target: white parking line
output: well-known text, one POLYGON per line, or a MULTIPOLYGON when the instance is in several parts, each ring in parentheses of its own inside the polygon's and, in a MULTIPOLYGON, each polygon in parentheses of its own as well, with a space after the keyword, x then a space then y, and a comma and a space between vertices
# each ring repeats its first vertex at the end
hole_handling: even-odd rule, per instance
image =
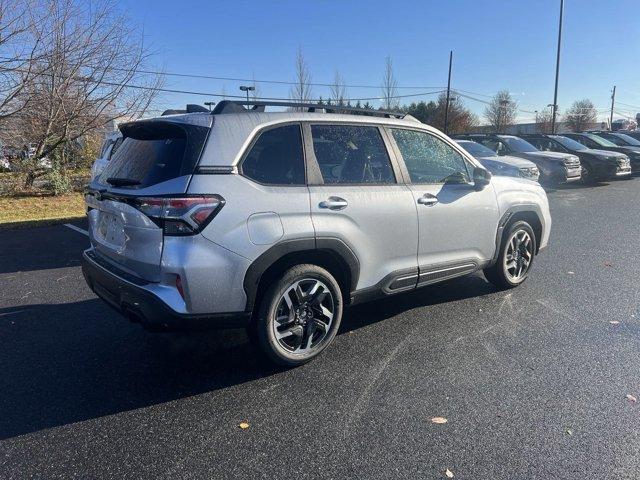
POLYGON ((76 226, 71 224, 63 224, 64 226, 69 228, 82 234, 86 236, 88 236, 88 231, 87 231, 76 226))

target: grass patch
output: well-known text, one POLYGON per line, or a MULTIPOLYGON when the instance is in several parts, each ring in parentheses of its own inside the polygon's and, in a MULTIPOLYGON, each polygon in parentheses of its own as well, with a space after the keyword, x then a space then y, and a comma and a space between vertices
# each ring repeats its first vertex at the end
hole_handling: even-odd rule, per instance
POLYGON ((72 193, 72 194, 57 196, 32 196, 10 197, 0 197, 0 226, 8 224, 19 227, 21 223, 30 224, 46 223, 50 221, 82 217, 85 215, 84 197, 82 193, 72 193))

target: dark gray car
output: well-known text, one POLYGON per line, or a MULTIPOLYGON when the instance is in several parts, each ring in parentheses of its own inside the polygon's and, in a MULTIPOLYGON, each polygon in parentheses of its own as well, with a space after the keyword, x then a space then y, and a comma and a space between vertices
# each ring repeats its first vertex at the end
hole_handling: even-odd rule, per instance
POLYGON ((456 140, 462 147, 479 161, 486 168, 494 175, 526 178, 534 181, 538 181, 539 173, 538 167, 532 162, 522 158, 507 155, 499 156, 493 151, 481 144, 470 140, 456 140))

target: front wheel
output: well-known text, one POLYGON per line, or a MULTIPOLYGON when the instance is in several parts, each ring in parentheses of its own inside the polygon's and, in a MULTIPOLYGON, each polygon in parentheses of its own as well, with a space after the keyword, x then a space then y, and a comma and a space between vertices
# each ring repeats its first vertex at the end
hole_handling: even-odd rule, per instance
POLYGON ((296 266, 290 269, 267 290, 261 302, 258 316, 254 325, 256 338, 262 351, 274 362, 286 366, 296 366, 304 364, 318 355, 331 343, 339 328, 343 309, 342 293, 336 280, 328 271, 316 265, 307 264, 296 266))
POLYGON ((536 250, 536 240, 535 235, 530 225, 524 221, 516 221, 505 232, 500 247, 500 251, 496 263, 492 266, 484 270, 485 277, 492 283, 501 288, 512 288, 517 286, 525 281, 531 268, 534 258, 536 250))

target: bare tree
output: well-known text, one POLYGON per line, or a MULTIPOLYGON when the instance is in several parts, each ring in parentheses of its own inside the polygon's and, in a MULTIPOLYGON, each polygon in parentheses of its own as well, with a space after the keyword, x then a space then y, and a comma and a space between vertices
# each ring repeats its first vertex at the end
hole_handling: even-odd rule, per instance
POLYGON ((593 103, 588 98, 574 102, 573 105, 567 111, 564 116, 564 120, 570 130, 575 131, 582 131, 591 127, 595 123, 597 122, 597 111, 593 103))
POLYGON ((397 96, 397 81, 394 75, 391 56, 387 56, 385 62, 385 71, 381 87, 383 104, 384 109, 390 110, 398 108, 399 102, 397 96))
POLYGON ((290 99, 300 102, 309 102, 312 96, 312 89, 311 82, 312 78, 301 48, 300 47, 296 55, 295 68, 295 76, 296 74, 295 82, 290 91, 290 99))
POLYGON ((536 129, 537 132, 547 134, 552 133, 552 117, 553 115, 551 110, 547 109, 536 113, 535 117, 536 129))
POLYGON ((517 104, 510 94, 507 90, 501 90, 493 97, 490 103, 485 109, 484 115, 489 124, 490 124, 497 133, 504 133, 507 127, 514 124, 517 116, 517 104))
POLYGON ((32 67, 37 56, 43 39, 38 36, 30 37, 29 13, 32 6, 30 0, 0 0, 0 121, 22 110, 28 104, 28 97, 24 93, 25 87, 33 77, 32 67))
POLYGON ((20 167, 26 174, 25 185, 30 186, 36 178, 47 172, 40 165, 40 160, 58 153, 57 163, 64 168, 66 146, 93 131, 99 130, 120 119, 131 120, 142 116, 156 95, 161 81, 159 76, 145 73, 146 64, 152 55, 144 46, 141 33, 136 31, 129 19, 118 11, 115 0, 98 0, 88 5, 79 0, 47 0, 32 6, 28 15, 29 29, 32 44, 39 43, 37 55, 30 66, 32 77, 22 88, 29 101, 17 117, 9 122, 15 134, 13 144, 31 145, 33 154, 25 155, 20 167))
POLYGON ((347 97, 347 91, 344 79, 338 70, 335 70, 334 80, 330 88, 330 98, 335 105, 344 105, 347 97))

